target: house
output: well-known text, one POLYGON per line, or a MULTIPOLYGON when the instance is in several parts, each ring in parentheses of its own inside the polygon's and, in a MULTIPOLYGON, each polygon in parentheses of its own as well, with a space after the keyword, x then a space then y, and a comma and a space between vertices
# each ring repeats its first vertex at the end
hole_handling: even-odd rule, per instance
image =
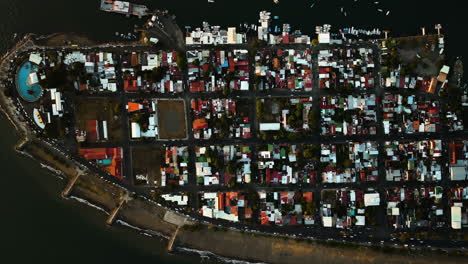
POLYGON ((364 203, 366 207, 369 206, 379 206, 380 204, 380 197, 379 193, 367 193, 365 194, 364 195, 364 203))
POLYGON ((450 67, 445 65, 441 68, 441 69, 439 74, 437 78, 437 82, 438 81, 442 83, 444 83, 447 79, 448 74, 450 70, 450 67))
POLYGON ((451 225, 452 229, 461 229, 462 227, 461 223, 462 219, 461 212, 462 212, 462 208, 459 206, 452 206, 451 209, 451 225))
POLYGON ((184 206, 188 205, 188 203, 189 197, 186 195, 168 194, 164 194, 160 196, 167 201, 176 203, 176 204, 180 206, 184 206))
POLYGON ((463 181, 468 179, 468 172, 466 167, 464 166, 450 166, 450 179, 453 181, 463 181))
POLYGON ((279 131, 281 126, 281 123, 260 123, 260 131, 279 131))

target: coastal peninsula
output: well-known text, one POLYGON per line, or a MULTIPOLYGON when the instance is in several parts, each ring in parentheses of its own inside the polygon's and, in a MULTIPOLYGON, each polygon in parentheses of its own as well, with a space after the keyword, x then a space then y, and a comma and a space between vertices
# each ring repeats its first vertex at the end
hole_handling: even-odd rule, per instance
POLYGON ((208 251, 223 257, 272 263, 300 263, 312 261, 363 263, 406 263, 410 255, 416 263, 454 263, 466 257, 468 146, 465 130, 468 92, 462 82, 463 67, 460 60, 451 65, 445 54, 445 37, 437 24, 431 34, 424 29, 419 36, 393 37, 386 31, 345 29, 335 32, 330 25, 318 26, 315 34, 305 35, 286 24, 276 27, 270 12, 260 12, 260 25, 223 28, 206 24, 182 33, 173 16, 162 10, 144 11, 148 19, 140 31, 141 39, 135 42, 97 43, 76 34, 55 34, 51 36, 25 35, 1 60, 0 102, 2 111, 11 122, 21 139, 15 150, 33 158, 69 181, 62 194, 66 198, 84 199, 109 213, 105 223, 134 226, 146 234, 167 238, 169 250, 180 252, 208 251))

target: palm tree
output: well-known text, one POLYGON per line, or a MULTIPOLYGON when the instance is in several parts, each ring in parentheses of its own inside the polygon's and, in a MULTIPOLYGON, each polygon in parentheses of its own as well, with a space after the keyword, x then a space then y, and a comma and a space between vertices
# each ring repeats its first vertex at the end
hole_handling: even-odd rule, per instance
POLYGON ((35 93, 36 92, 32 89, 28 89, 27 92, 29 95, 34 95, 35 93))

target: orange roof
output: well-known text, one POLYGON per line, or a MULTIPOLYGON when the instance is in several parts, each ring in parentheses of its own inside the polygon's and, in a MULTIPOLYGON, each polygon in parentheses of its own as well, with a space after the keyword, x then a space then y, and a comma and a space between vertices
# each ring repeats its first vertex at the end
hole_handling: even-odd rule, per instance
POLYGON ((306 192, 302 194, 304 195, 303 196, 306 200, 307 203, 312 202, 313 198, 313 193, 311 192, 306 192))
POLYGON ((131 64, 132 66, 136 66, 138 62, 138 58, 136 53, 133 53, 131 59, 131 64))
POLYGON ((132 112, 140 110, 140 104, 138 103, 128 102, 128 112, 132 112))
POLYGON ((224 210, 224 197, 223 193, 218 193, 218 209, 220 210, 224 210))
POLYGON ((441 71, 437 78, 438 81, 443 83, 444 82, 445 82, 447 78, 447 74, 442 72, 441 71))
POLYGON ((261 224, 264 225, 269 225, 269 219, 267 214, 265 213, 267 212, 262 211, 261 214, 261 224))
POLYGON ((274 69, 278 69, 280 67, 279 60, 278 58, 274 58, 273 61, 273 67, 274 69))
POLYGON ((206 120, 207 119, 201 118, 197 119, 196 118, 193 122, 193 128, 195 129, 199 129, 208 128, 208 124, 206 120))
POLYGON ((436 88, 437 82, 437 78, 433 77, 431 80, 430 84, 427 90, 428 93, 430 93, 434 94, 436 88))
POLYGON ((249 219, 250 217, 251 219, 252 215, 253 212, 251 208, 246 208, 245 211, 245 218, 249 219))
POLYGON ((230 209, 230 213, 234 215, 238 216, 238 207, 236 206, 232 206, 230 209))

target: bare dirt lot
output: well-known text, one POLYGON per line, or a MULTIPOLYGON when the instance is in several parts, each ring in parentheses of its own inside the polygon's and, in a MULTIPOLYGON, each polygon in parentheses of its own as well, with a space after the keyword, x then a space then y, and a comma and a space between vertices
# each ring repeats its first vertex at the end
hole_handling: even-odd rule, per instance
POLYGON ((133 177, 135 177, 135 185, 141 185, 160 186, 161 182, 161 172, 160 170, 161 166, 164 162, 164 147, 158 146, 160 147, 133 147, 132 150, 133 177), (148 175, 148 183, 136 179, 136 175, 148 175))
POLYGON ((159 139, 179 139, 187 137, 187 131, 186 120, 185 105, 183 100, 158 100, 157 107, 158 116, 159 132, 159 139))
POLYGON ((122 124, 120 112, 120 104, 117 100, 106 98, 87 98, 85 99, 81 98, 77 98, 76 103, 75 111, 76 119, 76 127, 81 130, 88 131, 88 123, 90 120, 107 121, 109 141, 114 142, 121 141, 123 138, 122 124))

